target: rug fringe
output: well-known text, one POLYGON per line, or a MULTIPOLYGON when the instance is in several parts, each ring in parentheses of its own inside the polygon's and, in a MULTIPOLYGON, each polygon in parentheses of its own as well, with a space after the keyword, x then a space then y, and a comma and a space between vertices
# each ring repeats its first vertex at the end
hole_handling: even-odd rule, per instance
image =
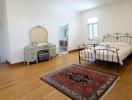
POLYGON ((104 100, 104 99, 106 96, 112 89, 119 79, 120 78, 119 76, 116 80, 110 87, 99 100, 104 100))

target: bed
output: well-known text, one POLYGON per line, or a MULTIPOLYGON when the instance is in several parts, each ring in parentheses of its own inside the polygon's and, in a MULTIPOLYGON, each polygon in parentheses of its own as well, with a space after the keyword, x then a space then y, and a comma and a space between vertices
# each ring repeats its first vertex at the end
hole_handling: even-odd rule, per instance
POLYGON ((84 44, 79 46, 79 62, 81 65, 81 61, 92 62, 98 60, 104 61, 117 63, 118 64, 117 71, 119 73, 120 66, 123 66, 123 60, 127 58, 132 52, 132 34, 125 33, 127 34, 119 33, 113 33, 115 34, 110 34, 103 36, 103 42, 99 43, 101 44, 96 43, 90 44, 84 44))

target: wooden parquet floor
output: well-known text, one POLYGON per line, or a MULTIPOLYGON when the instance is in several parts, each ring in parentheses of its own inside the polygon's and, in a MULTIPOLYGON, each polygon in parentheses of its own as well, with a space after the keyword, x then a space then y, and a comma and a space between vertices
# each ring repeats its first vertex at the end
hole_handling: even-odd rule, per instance
MULTIPOLYGON (((40 76, 46 75, 48 73, 63 67, 65 67, 71 64, 78 64, 78 53, 76 52, 68 54, 59 56, 58 56, 55 58, 48 61, 43 62, 36 64, 32 64, 28 66, 25 65, 21 63, 22 64, 9 65, 5 63, 1 64, 0 65, 0 100, 70 100, 70 98, 66 96, 51 86, 40 80, 40 76)), ((132 56, 130 56, 125 60, 125 64, 124 66, 120 71, 119 76, 120 74, 120 78, 119 80, 112 90, 110 92, 104 99, 105 100, 132 100, 132 56)), ((116 68, 115 67, 111 67, 107 65, 97 64, 89 64, 83 63, 82 66, 87 67, 106 72, 117 74, 116 72, 116 68)))

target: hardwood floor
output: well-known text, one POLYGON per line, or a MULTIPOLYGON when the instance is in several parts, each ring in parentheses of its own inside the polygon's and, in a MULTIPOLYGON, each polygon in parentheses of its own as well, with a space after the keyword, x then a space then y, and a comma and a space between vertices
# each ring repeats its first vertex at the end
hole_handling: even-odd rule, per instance
MULTIPOLYGON (((37 64, 33 64, 29 66, 27 66, 23 64, 10 65, 6 64, 0 64, 0 100, 70 100, 70 98, 69 98, 60 92, 44 82, 39 79, 40 77, 41 76, 58 69, 62 67, 69 66, 67 65, 74 64, 78 64, 78 53, 76 52, 68 54, 59 56, 49 61, 43 62, 37 64)), ((120 77, 119 81, 117 83, 107 96, 106 96, 104 100, 132 100, 132 93, 131 95, 132 87, 132 56, 129 56, 125 62, 125 63, 124 67, 120 70, 120 74, 119 72, 120 77)), ((90 66, 89 67, 94 69, 112 73, 117 74, 115 68, 106 65, 96 64, 89 65, 84 63, 83 66, 86 67, 90 66)))

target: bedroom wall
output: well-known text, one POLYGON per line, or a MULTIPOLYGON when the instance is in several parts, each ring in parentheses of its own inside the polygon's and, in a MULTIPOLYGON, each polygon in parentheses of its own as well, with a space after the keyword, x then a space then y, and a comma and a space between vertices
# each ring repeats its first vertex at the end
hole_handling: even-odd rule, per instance
POLYGON ((0 61, 1 63, 1 59, 2 55, 1 54, 2 50, 1 50, 3 46, 2 43, 2 34, 3 36, 2 27, 2 17, 3 11, 2 10, 3 8, 1 2, 2 4, 2 0, 0 0, 0 61))
POLYGON ((87 22, 88 18, 93 17, 98 17, 98 23, 99 29, 98 33, 100 37, 105 34, 118 32, 125 33, 132 33, 132 12, 131 14, 132 8, 132 1, 130 0, 126 0, 113 4, 109 5, 95 9, 89 10, 90 11, 85 11, 81 12, 81 31, 83 34, 84 41, 87 42, 88 38, 87 26, 87 22))
POLYGON ((6 12, 7 14, 6 9, 6 4, 5 0, 0 0, 0 49, 1 55, 0 53, 1 59, 0 58, 1 61, 0 62, 5 62, 6 60, 7 57, 8 59, 9 49, 9 41, 8 30, 7 17, 6 12))
POLYGON ((8 58, 7 59, 9 62, 13 64, 14 63, 20 62, 24 60, 24 47, 28 45, 30 42, 30 36, 29 38, 31 28, 38 25, 44 26, 48 31, 49 35, 48 38, 49 42, 54 44, 58 44, 58 33, 60 24, 67 23, 69 23, 69 46, 69 50, 76 49, 77 47, 81 42, 80 28, 79 13, 74 11, 64 9, 51 6, 48 5, 38 1, 39 0, 6 0, 7 6, 7 12, 9 31, 10 53, 8 58))

